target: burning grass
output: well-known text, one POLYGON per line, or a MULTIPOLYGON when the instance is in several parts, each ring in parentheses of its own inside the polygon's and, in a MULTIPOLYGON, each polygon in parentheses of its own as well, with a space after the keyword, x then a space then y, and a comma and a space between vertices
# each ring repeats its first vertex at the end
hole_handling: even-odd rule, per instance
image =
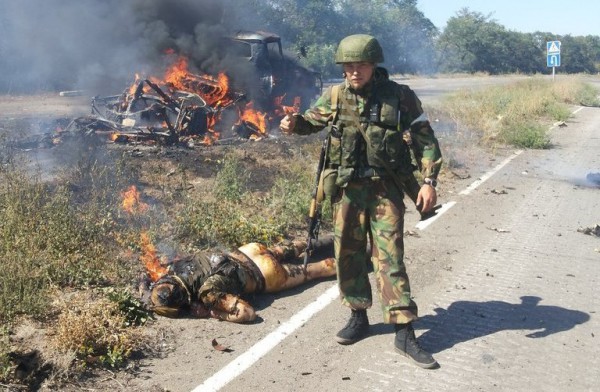
POLYGON ((535 77, 512 85, 495 87, 483 90, 463 90, 448 97, 444 103, 444 111, 456 122, 458 130, 465 128, 479 132, 484 145, 493 145, 498 143, 527 148, 550 148, 550 140, 547 134, 548 125, 554 122, 567 120, 570 116, 569 104, 592 106, 599 106, 598 91, 575 76, 560 75, 554 82, 546 77, 542 78, 535 77))

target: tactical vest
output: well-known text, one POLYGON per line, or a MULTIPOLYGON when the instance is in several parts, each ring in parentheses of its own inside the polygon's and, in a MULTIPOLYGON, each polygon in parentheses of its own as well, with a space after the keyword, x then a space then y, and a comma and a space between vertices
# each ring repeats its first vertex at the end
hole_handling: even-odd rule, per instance
POLYGON ((410 119, 404 119, 401 112, 402 102, 404 98, 403 87, 385 77, 373 83, 371 92, 365 97, 358 96, 350 91, 345 83, 332 87, 332 110, 334 117, 330 134, 331 140, 329 152, 330 165, 338 165, 338 173, 337 184, 343 186, 353 178, 380 177, 387 177, 386 166, 400 175, 408 175, 414 170, 408 145, 403 140, 402 131, 410 127, 410 119), (371 146, 367 147, 367 143, 357 126, 362 126, 370 141, 371 146), (356 123, 355 118, 349 111, 355 111, 359 113, 360 125, 356 123))
POLYGON ((188 295, 188 302, 190 302, 194 299, 199 289, 211 273, 212 268, 208 258, 204 253, 199 253, 176 261, 169 265, 167 275, 160 279, 175 279, 183 284, 188 295))

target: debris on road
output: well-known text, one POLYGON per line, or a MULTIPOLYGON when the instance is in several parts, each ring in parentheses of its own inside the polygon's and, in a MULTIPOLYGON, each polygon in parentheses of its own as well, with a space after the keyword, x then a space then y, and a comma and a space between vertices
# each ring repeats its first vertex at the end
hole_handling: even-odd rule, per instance
POLYGON ((593 235, 599 237, 600 237, 600 225, 596 224, 594 227, 580 228, 576 230, 579 232, 588 235, 593 235))

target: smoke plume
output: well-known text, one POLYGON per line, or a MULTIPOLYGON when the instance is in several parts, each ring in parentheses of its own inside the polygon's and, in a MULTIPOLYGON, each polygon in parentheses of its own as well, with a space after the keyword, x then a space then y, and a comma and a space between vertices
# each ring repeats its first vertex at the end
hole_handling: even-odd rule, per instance
POLYGON ((253 7, 245 7, 243 21, 235 13, 234 0, 51 0, 0 0, 0 94, 76 89, 90 90, 95 94, 113 93, 122 91, 124 85, 132 81, 136 73, 161 76, 168 60, 164 53, 168 50, 187 55, 202 72, 215 73, 221 66, 216 50, 221 37, 238 29, 253 29, 259 17, 249 14, 253 7))

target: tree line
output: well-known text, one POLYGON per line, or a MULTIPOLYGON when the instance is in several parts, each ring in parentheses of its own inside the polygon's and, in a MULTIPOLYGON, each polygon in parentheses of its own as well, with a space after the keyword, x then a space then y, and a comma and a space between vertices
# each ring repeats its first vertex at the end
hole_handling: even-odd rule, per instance
POLYGON ((449 19, 442 32, 418 9, 418 0, 375 0, 360 2, 349 0, 253 0, 253 5, 266 22, 265 27, 281 35, 286 47, 294 53, 303 64, 321 72, 326 77, 338 76, 340 71, 333 61, 334 55, 338 42, 347 35, 360 32, 374 35, 381 41, 385 55, 385 66, 392 74, 475 73, 480 72, 492 74, 515 73, 531 74, 548 72, 546 61, 546 41, 561 40, 561 65, 556 72, 571 73, 597 73, 600 69, 600 37, 591 35, 584 36, 558 35, 548 32, 523 33, 506 29, 490 16, 464 8, 449 19))

